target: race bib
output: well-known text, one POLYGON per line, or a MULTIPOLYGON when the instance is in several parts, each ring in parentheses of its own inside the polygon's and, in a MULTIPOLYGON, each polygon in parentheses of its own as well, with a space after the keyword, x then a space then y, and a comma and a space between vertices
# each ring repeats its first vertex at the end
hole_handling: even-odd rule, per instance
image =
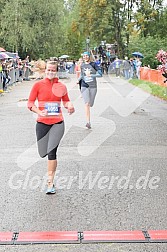
POLYGON ((47 103, 45 104, 45 108, 47 111, 48 115, 59 115, 60 111, 60 104, 55 102, 56 103, 52 102, 54 103, 47 103))
POLYGON ((87 84, 88 83, 93 81, 93 78, 92 77, 84 76, 84 80, 87 84))

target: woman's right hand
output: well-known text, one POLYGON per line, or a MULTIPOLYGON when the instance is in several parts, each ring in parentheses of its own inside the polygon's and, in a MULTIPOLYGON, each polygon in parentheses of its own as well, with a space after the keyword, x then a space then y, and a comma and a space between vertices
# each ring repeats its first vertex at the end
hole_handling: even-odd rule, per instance
POLYGON ((47 116, 47 110, 45 109, 43 110, 39 110, 38 115, 43 117, 46 116, 47 116))

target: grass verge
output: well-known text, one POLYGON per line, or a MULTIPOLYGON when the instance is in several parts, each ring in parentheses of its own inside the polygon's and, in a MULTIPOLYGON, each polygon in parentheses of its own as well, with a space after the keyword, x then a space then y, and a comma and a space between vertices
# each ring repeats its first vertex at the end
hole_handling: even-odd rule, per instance
POLYGON ((150 82, 138 79, 131 79, 133 80, 129 80, 129 84, 130 83, 141 88, 146 91, 153 95, 158 97, 162 99, 167 101, 167 87, 160 86, 150 82))

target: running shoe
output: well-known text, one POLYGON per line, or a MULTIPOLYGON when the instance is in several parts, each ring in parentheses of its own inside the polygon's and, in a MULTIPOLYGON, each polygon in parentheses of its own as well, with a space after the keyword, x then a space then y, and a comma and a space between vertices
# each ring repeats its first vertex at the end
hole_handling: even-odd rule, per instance
POLYGON ((46 191, 46 194, 55 194, 56 192, 55 186, 53 185, 52 187, 48 187, 46 191))
POLYGON ((89 123, 87 123, 86 126, 88 129, 91 129, 91 124, 89 123))

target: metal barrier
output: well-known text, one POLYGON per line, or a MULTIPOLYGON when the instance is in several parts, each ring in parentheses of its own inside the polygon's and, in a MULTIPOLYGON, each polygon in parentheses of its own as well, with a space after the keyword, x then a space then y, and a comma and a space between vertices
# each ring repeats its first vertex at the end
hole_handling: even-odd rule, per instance
MULTIPOLYGON (((19 81, 19 69, 16 68, 15 70, 14 68, 10 70, 8 74, 10 77, 10 81, 7 85, 7 87, 10 86, 14 85, 15 83, 19 81)), ((2 93, 6 90, 3 90, 3 75, 4 74, 0 73, 0 93, 2 93)))
POLYGON ((69 75, 69 71, 68 70, 60 69, 59 68, 58 75, 59 80, 60 79, 64 79, 69 78, 68 73, 69 75))
POLYGON ((19 81, 19 69, 11 69, 9 73, 9 75, 11 78, 9 85, 13 85, 15 83, 19 81))

